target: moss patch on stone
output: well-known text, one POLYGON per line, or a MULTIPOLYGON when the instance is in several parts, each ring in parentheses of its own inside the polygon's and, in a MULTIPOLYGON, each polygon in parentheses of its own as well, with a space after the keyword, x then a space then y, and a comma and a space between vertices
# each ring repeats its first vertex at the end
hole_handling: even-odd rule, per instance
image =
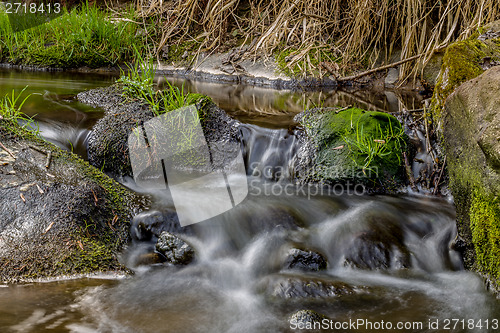
POLYGON ((477 189, 473 194, 471 202, 470 215, 472 234, 472 239, 476 254, 476 261, 479 271, 487 274, 492 278, 500 281, 500 201, 498 197, 483 195, 477 189))
POLYGON ((195 41, 185 41, 177 44, 170 44, 166 53, 167 60, 173 63, 178 66, 187 65, 191 64, 199 47, 200 43, 195 41))
POLYGON ((491 57, 495 60, 500 60, 500 39, 495 39, 483 41, 477 40, 477 34, 466 40, 457 42, 450 45, 446 50, 444 56, 440 74, 439 74, 432 99, 431 110, 434 120, 439 122, 446 98, 461 84, 482 74, 484 71, 480 65, 481 60, 485 57, 491 57))
POLYGON ((453 194, 457 213, 457 230, 464 243, 461 247, 466 268, 479 272, 489 280, 491 289, 500 292, 500 201, 497 196, 500 191, 500 170, 498 166, 498 128, 500 121, 500 116, 498 112, 498 92, 500 88, 500 67, 494 67, 479 76, 460 85, 447 99, 440 117, 443 144, 447 157, 447 164, 450 181, 450 188, 453 194))
POLYGON ((313 170, 309 175, 310 180, 322 182, 342 182, 350 180, 359 181, 373 185, 401 180, 402 172, 402 153, 406 148, 406 137, 398 120, 394 117, 386 113, 371 111, 367 111, 357 108, 351 108, 339 111, 333 108, 325 108, 323 109, 315 109, 305 113, 301 120, 307 135, 314 142, 316 153, 313 170), (381 150, 379 154, 370 155, 370 147, 381 150))

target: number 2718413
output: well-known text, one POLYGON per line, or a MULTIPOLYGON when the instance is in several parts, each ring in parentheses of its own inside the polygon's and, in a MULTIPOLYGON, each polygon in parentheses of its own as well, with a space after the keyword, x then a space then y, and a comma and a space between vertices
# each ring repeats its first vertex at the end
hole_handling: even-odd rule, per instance
POLYGON ((61 4, 56 2, 54 3, 42 3, 38 4, 34 3, 26 4, 28 3, 14 2, 0 2, 0 5, 3 5, 5 13, 10 14, 29 14, 46 13, 50 14, 52 13, 57 14, 61 12, 61 4))

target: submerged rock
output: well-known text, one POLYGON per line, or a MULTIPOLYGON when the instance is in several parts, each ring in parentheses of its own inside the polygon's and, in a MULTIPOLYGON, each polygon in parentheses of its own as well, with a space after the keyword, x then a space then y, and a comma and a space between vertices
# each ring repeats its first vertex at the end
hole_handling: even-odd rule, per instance
POLYGON ((157 210, 151 210, 142 212, 135 216, 132 221, 132 226, 131 233, 133 238, 142 241, 148 241, 159 236, 164 231, 177 233, 181 232, 185 232, 186 227, 181 227, 176 213, 172 211, 166 211, 162 212, 157 210))
POLYGON ((341 281, 324 280, 316 278, 297 276, 276 275, 267 277, 262 283, 261 286, 266 294, 274 297, 288 299, 313 298, 331 298, 354 294, 363 291, 363 288, 353 286, 341 281))
POLYGON ((353 238, 348 238, 344 251, 344 265, 361 269, 367 269, 371 270, 376 269, 384 270, 389 269, 402 269, 411 267, 411 259, 410 252, 404 241, 404 234, 401 223, 396 216, 389 211, 384 211, 383 208, 373 208, 366 211, 357 218, 357 221, 353 221, 353 227, 356 231, 353 238))
POLYGON ((0 187, 0 268, 0 281, 23 281, 31 279, 101 271, 126 270, 118 261, 118 253, 129 240, 129 222, 133 213, 149 205, 148 199, 126 189, 72 153, 66 152, 22 129, 14 122, 0 119, 0 141, 7 149, 0 149, 0 187))
POLYGON ((363 234, 355 238, 350 245, 350 246, 345 255, 345 265, 363 269, 392 269, 410 268, 410 258, 406 248, 404 246, 400 241, 396 240, 396 244, 392 243, 395 239, 391 237, 384 240, 384 236, 372 231, 363 234))
POLYGON ((194 259, 195 253, 194 249, 188 244, 184 241, 178 237, 174 235, 164 231, 160 235, 156 244, 156 250, 166 258, 167 262, 174 264, 186 265, 190 263, 194 259))
POLYGON ((296 269, 306 271, 317 271, 322 270, 327 268, 327 262, 323 255, 317 252, 312 251, 308 251, 297 249, 291 249, 288 254, 287 258, 285 262, 285 267, 288 269, 296 269))

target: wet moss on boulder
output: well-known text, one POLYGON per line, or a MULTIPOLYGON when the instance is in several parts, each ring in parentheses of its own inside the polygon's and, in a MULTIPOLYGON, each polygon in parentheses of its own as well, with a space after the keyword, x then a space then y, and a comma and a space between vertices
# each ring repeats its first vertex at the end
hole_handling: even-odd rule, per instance
POLYGON ((308 182, 316 182, 330 184, 337 183, 358 182, 374 188, 382 186, 388 189, 396 185, 403 180, 402 165, 402 153, 407 149, 406 136, 399 121, 393 116, 383 112, 367 111, 357 108, 342 109, 330 108, 317 108, 300 113, 295 119, 304 127, 305 135, 304 139, 305 143, 299 152, 300 166, 298 170, 299 178, 308 182))
MULTIPOLYGON (((456 42, 447 47, 442 62, 442 66, 439 74, 437 80, 432 98, 431 107, 433 118, 438 124, 439 129, 441 126, 441 114, 447 97, 459 86, 463 83, 478 76, 484 72, 483 59, 489 57, 495 60, 500 60, 500 39, 485 39, 480 36, 478 32, 466 40, 456 42)), ((495 28, 499 25, 500 21, 496 21, 480 29, 486 32, 491 28, 495 28)))
POLYGON ((0 253, 0 281, 12 282, 69 275, 111 271, 123 271, 127 269, 118 262, 118 254, 129 239, 129 227, 132 214, 149 205, 148 198, 134 194, 99 171, 77 156, 61 149, 43 140, 18 126, 12 120, 0 120, 0 141, 9 151, 0 148, 0 253), (51 155, 49 168, 46 167, 49 151, 51 155))

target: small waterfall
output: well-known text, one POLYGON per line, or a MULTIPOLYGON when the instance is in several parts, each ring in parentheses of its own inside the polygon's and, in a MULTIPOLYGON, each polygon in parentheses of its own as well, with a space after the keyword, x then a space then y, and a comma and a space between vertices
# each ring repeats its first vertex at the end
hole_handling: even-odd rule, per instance
POLYGON ((242 135, 243 149, 243 154, 248 175, 259 177, 268 181, 288 181, 292 179, 294 175, 294 161, 298 147, 298 140, 295 134, 285 129, 269 129, 260 127, 255 125, 243 124, 240 129, 242 135))

